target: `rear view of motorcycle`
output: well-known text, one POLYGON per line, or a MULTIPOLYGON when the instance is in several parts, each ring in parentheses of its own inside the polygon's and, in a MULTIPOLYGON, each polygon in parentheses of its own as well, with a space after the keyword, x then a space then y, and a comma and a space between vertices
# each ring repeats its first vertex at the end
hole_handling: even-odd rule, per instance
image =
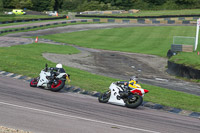
POLYGON ((35 78, 31 80, 30 85, 32 87, 41 87, 46 88, 52 91, 57 92, 61 90, 65 85, 65 84, 66 79, 69 83, 70 81, 70 75, 66 73, 65 72, 63 68, 62 69, 62 65, 61 68, 52 68, 51 66, 49 69, 47 63, 45 67, 41 72, 40 71, 39 77, 35 78), (63 71, 60 71, 61 70, 63 71))
POLYGON ((144 89, 143 90, 139 84, 136 84, 134 89, 125 89, 125 86, 121 84, 118 84, 118 82, 115 82, 110 84, 109 90, 104 93, 100 94, 99 99, 98 97, 99 102, 104 103, 109 103, 119 105, 125 106, 129 108, 136 108, 142 104, 143 102, 143 98, 144 94, 149 92, 148 90, 144 89))

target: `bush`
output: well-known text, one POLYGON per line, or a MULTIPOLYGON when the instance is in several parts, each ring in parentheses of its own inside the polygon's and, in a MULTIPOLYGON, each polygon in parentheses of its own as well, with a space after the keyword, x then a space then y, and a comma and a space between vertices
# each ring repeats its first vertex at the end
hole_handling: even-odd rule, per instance
POLYGON ((89 2, 85 1, 83 4, 79 5, 77 11, 81 12, 82 11, 93 11, 97 10, 101 11, 108 10, 115 10, 120 9, 118 7, 114 6, 113 7, 110 3, 106 4, 102 2, 100 3, 97 1, 93 1, 89 2))

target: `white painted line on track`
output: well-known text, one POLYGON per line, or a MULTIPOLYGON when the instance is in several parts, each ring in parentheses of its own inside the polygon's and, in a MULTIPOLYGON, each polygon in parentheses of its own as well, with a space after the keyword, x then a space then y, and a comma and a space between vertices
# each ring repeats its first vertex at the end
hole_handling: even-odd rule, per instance
POLYGON ((95 120, 82 117, 81 117, 70 115, 63 114, 49 111, 39 109, 27 107, 13 104, 8 103, 4 102, 0 102, 0 104, 14 107, 21 108, 28 110, 36 111, 50 114, 61 116, 68 117, 76 119, 79 119, 87 121, 92 122, 103 124, 114 126, 125 128, 135 130, 147 132, 152 133, 161 133, 159 132, 153 131, 139 128, 133 127, 122 125, 117 124, 113 123, 106 122, 102 121, 95 120))
POLYGON ((168 82, 168 80, 166 79, 159 78, 155 78, 155 80, 163 81, 168 82))

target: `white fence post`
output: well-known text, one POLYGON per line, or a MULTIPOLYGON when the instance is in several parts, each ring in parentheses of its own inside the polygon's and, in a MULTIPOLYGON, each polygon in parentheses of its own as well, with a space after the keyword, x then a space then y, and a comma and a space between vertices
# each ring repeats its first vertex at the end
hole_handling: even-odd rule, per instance
POLYGON ((198 43, 199 31, 200 21, 200 17, 197 21, 196 36, 195 47, 194 51, 195 50, 196 51, 198 43))

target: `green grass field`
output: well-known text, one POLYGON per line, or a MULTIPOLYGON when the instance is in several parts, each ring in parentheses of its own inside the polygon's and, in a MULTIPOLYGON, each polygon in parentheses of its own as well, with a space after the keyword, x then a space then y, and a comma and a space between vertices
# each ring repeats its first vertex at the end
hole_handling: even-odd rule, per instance
MULTIPOLYGON (((0 70, 2 70, 19 74, 33 77, 37 77, 43 68, 47 62, 49 66, 54 67, 56 64, 46 60, 42 57, 42 53, 46 53, 46 52, 50 53, 67 54, 75 54, 80 52, 71 46, 46 44, 36 43, 26 45, 21 45, 9 47, 0 47, 0 62, 2 62, 0 65, 0 70)), ((200 100, 198 96, 188 94, 171 90, 149 85, 141 84, 143 88, 150 90, 150 92, 144 96, 144 100, 172 107, 180 108, 193 111, 200 112, 200 100)), ((91 91, 97 91, 102 92, 106 90, 109 86, 111 82, 119 81, 116 79, 92 74, 88 72, 73 68, 64 66, 65 70, 71 75, 71 82, 70 84, 81 87, 83 89, 91 91)))
MULTIPOLYGON (((195 37, 196 30, 196 26, 161 26, 157 27, 135 27, 123 28, 105 29, 85 31, 69 33, 56 34, 44 36, 42 38, 50 39, 56 41, 68 43, 90 48, 103 49, 119 51, 148 54, 157 55, 162 57, 166 57, 167 52, 171 47, 172 42, 173 44, 173 36, 180 36, 195 37)), ((178 63, 182 63, 189 66, 193 66, 195 68, 200 69, 200 63, 199 56, 194 52, 189 53, 183 52, 176 55, 178 56, 173 56, 170 60, 178 63)), ((197 51, 200 51, 200 45, 197 49, 197 51)))
POLYGON ((104 49, 111 50, 128 52, 139 53, 151 54, 160 56, 165 57, 167 52, 170 48, 172 43, 173 43, 173 36, 195 36, 195 28, 197 27, 191 26, 186 26, 188 27, 180 26, 160 26, 158 27, 153 26, 149 27, 139 27, 119 28, 107 29, 93 30, 77 32, 68 33, 56 34, 44 36, 41 37, 44 38, 62 42, 65 42, 77 45, 84 47, 100 49, 104 49))

